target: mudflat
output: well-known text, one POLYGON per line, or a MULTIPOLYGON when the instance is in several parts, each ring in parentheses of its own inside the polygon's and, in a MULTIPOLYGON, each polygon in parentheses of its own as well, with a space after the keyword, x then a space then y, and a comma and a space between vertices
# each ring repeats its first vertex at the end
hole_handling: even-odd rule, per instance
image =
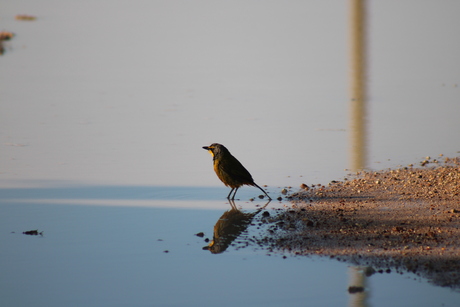
POLYGON ((416 166, 411 165, 397 169, 378 171, 363 171, 341 181, 333 181, 327 185, 313 185, 303 184, 300 191, 289 196, 292 202, 291 208, 278 211, 277 215, 265 216, 260 220, 268 226, 267 235, 261 239, 260 243, 266 245, 271 249, 283 250, 297 255, 322 255, 360 265, 373 267, 378 272, 395 270, 401 273, 410 272, 423 276, 438 285, 460 289, 460 158, 447 158, 441 157, 437 160, 428 157, 416 166))

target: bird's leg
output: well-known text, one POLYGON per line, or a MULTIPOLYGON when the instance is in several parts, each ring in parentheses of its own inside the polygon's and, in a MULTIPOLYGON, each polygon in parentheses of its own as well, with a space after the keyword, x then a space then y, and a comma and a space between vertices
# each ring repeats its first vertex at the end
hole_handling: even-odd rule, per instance
POLYGON ((232 209, 237 210, 238 210, 234 201, 235 200, 230 200, 229 198, 229 202, 230 204, 232 209))
POLYGON ((230 192, 227 197, 227 199, 230 199, 230 195, 231 195, 235 188, 232 188, 230 192))
POLYGON ((236 190, 235 191, 231 199, 234 200, 235 197, 238 189, 240 188, 238 187, 234 189, 236 190))

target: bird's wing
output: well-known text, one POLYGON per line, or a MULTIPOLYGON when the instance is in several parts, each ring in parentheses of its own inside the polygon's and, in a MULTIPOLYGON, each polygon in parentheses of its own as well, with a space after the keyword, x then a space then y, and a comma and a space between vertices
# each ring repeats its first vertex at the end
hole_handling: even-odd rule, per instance
POLYGON ((254 183, 253 179, 251 175, 241 163, 234 157, 230 155, 227 159, 221 159, 219 166, 219 169, 235 180, 239 181, 242 184, 252 184, 254 183))

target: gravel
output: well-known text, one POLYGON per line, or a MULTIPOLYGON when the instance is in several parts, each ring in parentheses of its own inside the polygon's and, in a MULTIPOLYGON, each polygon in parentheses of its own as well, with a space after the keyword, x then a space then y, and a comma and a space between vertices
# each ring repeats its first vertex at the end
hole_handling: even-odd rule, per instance
POLYGON ((359 265, 372 266, 375 272, 410 272, 428 278, 433 284, 460 289, 460 158, 444 158, 440 161, 427 157, 416 167, 411 165, 397 169, 380 171, 363 171, 341 181, 333 181, 326 186, 322 185, 309 186, 303 183, 299 192, 289 195, 292 203, 290 209, 280 210, 275 214, 262 220, 268 227, 267 235, 262 237, 259 244, 267 246, 270 250, 280 250, 297 255, 321 255, 359 265))

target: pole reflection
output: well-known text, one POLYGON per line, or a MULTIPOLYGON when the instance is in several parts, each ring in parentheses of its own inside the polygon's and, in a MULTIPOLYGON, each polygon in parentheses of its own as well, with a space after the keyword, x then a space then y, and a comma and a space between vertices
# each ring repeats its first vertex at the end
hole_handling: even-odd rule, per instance
POLYGON ((370 306, 368 301, 370 295, 368 285, 367 286, 368 277, 372 275, 375 271, 370 267, 365 267, 358 266, 354 267, 350 267, 349 273, 350 273, 349 287, 348 290, 350 296, 349 305, 351 307, 366 307, 370 306))
POLYGON ((366 122, 366 101, 367 97, 366 88, 366 0, 350 0, 349 4, 350 16, 350 44, 350 89, 349 120, 349 167, 353 171, 357 171, 365 168, 367 163, 367 148, 366 143, 367 139, 366 122))

